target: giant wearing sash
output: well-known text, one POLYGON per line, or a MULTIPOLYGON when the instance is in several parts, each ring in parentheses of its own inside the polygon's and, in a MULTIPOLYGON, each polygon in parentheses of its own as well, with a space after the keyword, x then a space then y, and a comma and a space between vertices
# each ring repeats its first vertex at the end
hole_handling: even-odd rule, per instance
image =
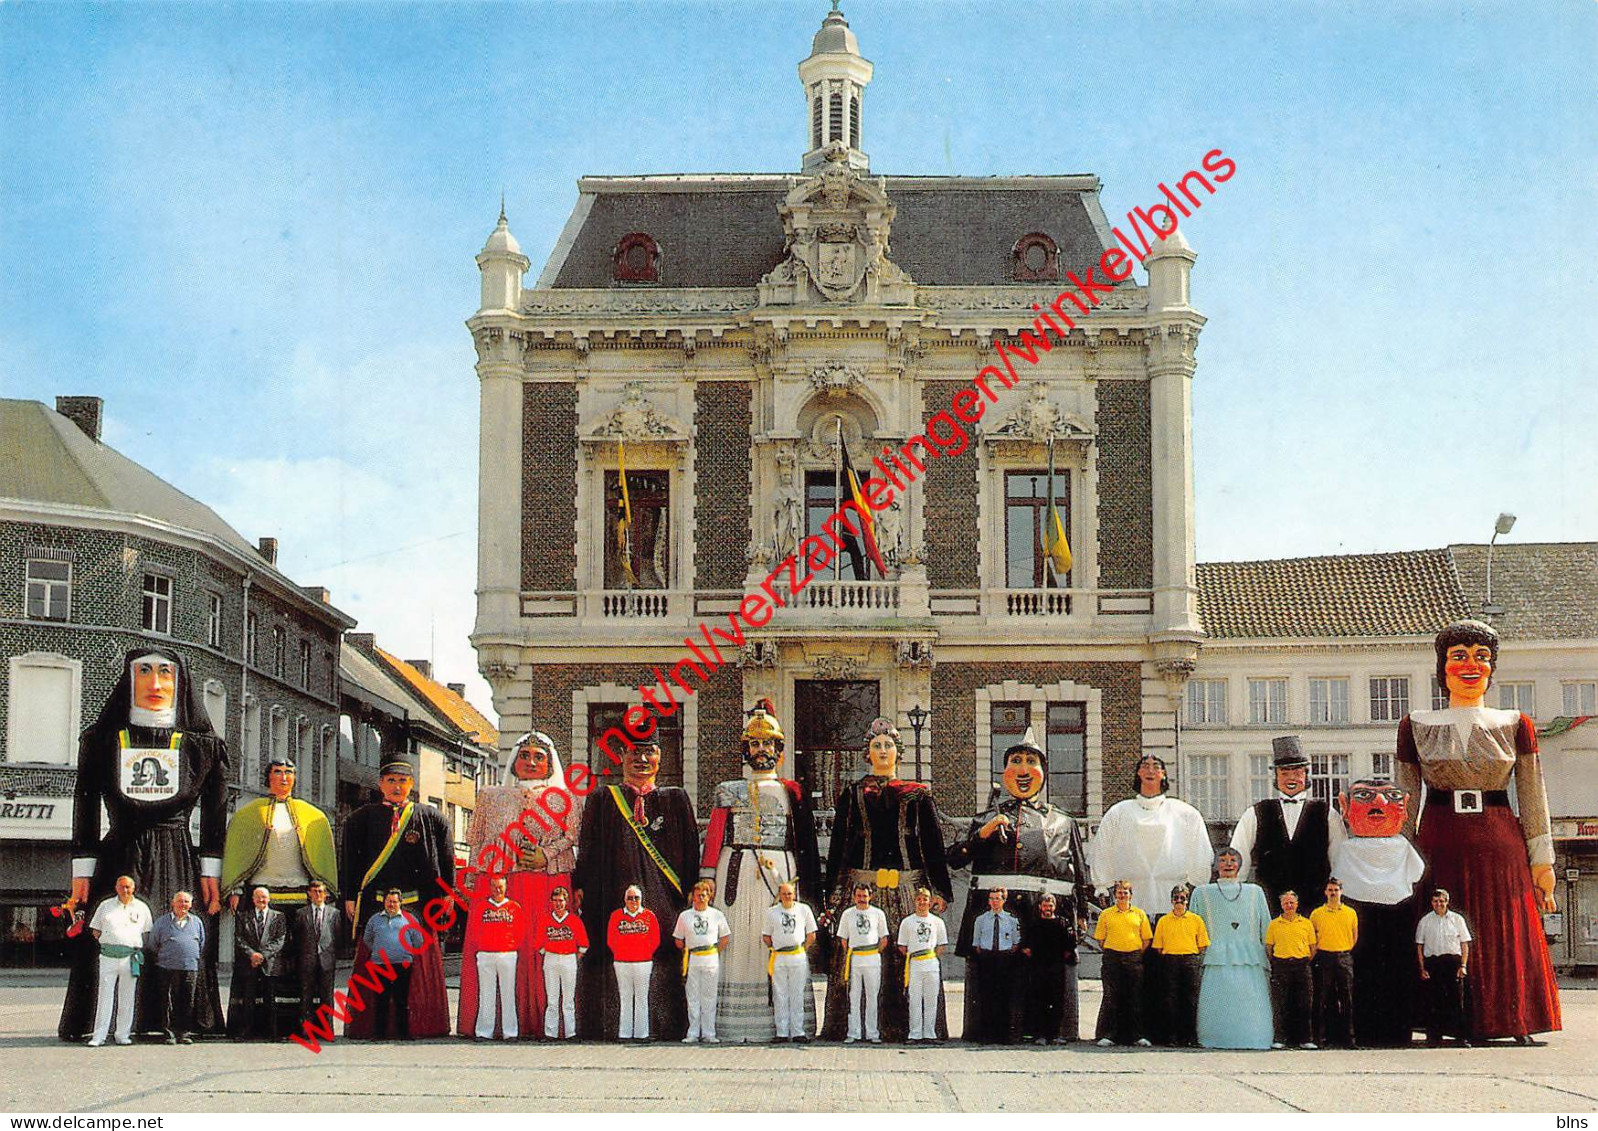
MULTIPOLYGON (((402 892, 402 904, 416 916, 419 904, 445 893, 439 881, 454 885, 453 846, 447 823, 434 807, 409 800, 414 775, 409 762, 394 760, 381 767, 379 786, 385 800, 356 809, 345 822, 340 883, 356 940, 361 938, 367 921, 382 909, 382 892, 394 887, 402 892)), ((409 999, 409 1033, 414 1040, 444 1035, 450 1030, 441 948, 430 944, 412 963, 409 999)), ((353 1017, 344 1034, 355 1039, 369 1038, 374 1033, 375 1011, 369 1009, 353 1017)), ((361 971, 369 955, 364 942, 357 946, 354 970, 361 971)))
MULTIPOLYGON (((580 901, 579 909, 592 945, 581 961, 577 997, 579 1037, 588 1040, 614 1040, 618 1032, 620 1001, 606 934, 611 913, 622 907, 625 888, 636 883, 643 893, 642 904, 662 923, 674 923, 688 903, 685 890, 692 883, 698 855, 698 833, 691 800, 682 788, 655 786, 661 753, 657 743, 645 742, 629 751, 623 764, 623 784, 602 789, 589 798, 583 812, 573 884, 580 901)), ((686 1032, 687 1020, 676 946, 668 936, 656 950, 648 997, 651 1023, 656 1039, 680 1040, 686 1032)))

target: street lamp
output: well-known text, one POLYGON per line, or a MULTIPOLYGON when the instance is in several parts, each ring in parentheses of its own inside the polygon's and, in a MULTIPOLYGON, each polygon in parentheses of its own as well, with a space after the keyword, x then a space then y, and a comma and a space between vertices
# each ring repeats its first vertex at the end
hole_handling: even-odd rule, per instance
POLYGON ((914 734, 915 746, 915 761, 917 768, 918 778, 920 771, 920 758, 921 734, 931 713, 917 704, 906 713, 914 734))
POLYGON ((1494 604, 1492 594, 1492 567, 1494 548, 1497 536, 1509 534, 1516 522, 1516 515, 1506 512, 1499 515, 1495 523, 1494 533, 1489 543, 1486 562, 1485 599, 1482 611, 1485 616, 1499 615, 1504 611, 1502 607, 1494 604))

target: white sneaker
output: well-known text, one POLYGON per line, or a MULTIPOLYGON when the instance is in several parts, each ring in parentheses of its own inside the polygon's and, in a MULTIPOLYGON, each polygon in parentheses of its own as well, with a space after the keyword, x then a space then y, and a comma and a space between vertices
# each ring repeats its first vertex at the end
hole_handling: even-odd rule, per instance
POLYGON ((1319 1046, 1312 1042, 1304 1042, 1298 1047, 1302 1050, 1317 1051, 1319 1046))
POLYGON ((1112 1047, 1114 1043, 1110 1038, 1106 1037, 1097 1040, 1097 1046, 1103 1048, 1112 1047))
POLYGON ((1271 1046, 1272 1050, 1281 1050, 1285 1049, 1285 1044, 1278 1042, 1273 1042, 1271 1046))
POLYGON ((102 1047, 104 1043, 104 1040, 100 1038, 91 1038, 87 1043, 86 1047, 95 1048, 102 1047))
POLYGON ((851 1036, 845 1038, 844 1044, 850 1044, 859 1043, 860 1038, 851 1036))
POLYGON ((1137 1047, 1151 1047, 1151 1042, 1146 1038, 1139 1038, 1135 1043, 1137 1047))
POLYGON ((699 1037, 692 1035, 688 1035, 683 1038, 682 1043, 688 1044, 699 1043, 699 1037))
POLYGON ((720 1044, 719 1038, 714 1036, 711 1036, 703 1038, 703 1043, 714 1044, 720 1044))

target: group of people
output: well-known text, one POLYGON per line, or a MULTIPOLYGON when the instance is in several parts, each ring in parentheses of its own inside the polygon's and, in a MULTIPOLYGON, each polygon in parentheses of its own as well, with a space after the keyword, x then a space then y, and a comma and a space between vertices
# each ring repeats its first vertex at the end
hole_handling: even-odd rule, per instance
POLYGON ((282 1037, 284 1016, 303 1023, 328 1014, 339 931, 352 931, 358 972, 373 960, 399 965, 377 1008, 350 1012, 345 1036, 434 1037, 451 1031, 440 946, 405 946, 407 931, 423 935, 419 904, 443 890, 468 909, 455 1032, 480 1039, 931 1042, 948 1037, 942 972, 952 868, 970 868, 970 889, 952 947, 966 962, 965 1037, 986 1042, 1069 1042, 1078 1036, 1077 952, 1096 902, 1113 893, 1092 934, 1105 952, 1098 1042, 1235 1048, 1408 1044, 1417 1020, 1410 1006, 1427 990, 1433 1038, 1530 1040, 1560 1026, 1557 992, 1539 914, 1551 905, 1553 848, 1531 720, 1482 706, 1498 649, 1491 627, 1462 621, 1437 636, 1438 675, 1451 706, 1406 716, 1397 733, 1398 782, 1356 781, 1338 807, 1307 797, 1308 763, 1295 737, 1275 740, 1276 796, 1250 808, 1217 858, 1201 815, 1171 794, 1164 762, 1150 754, 1137 763, 1132 797, 1108 809, 1087 852, 1078 822, 1047 800, 1048 756, 1030 732, 1007 750, 991 803, 947 846, 929 788, 896 777, 901 738, 891 719, 875 719, 864 737, 865 774, 838 794, 827 859, 818 850, 813 800, 798 782, 780 777, 785 737, 769 700, 750 710, 741 738, 744 776, 718 784, 703 839, 687 792, 657 783, 659 744, 627 740, 619 784, 574 791, 549 736, 532 730, 509 749, 505 784, 479 791, 468 835, 473 860, 499 859, 456 892, 453 845, 442 815, 413 799, 410 764, 393 760, 380 769, 382 799, 349 815, 338 853, 324 814, 293 796, 294 765, 279 759, 268 768, 268 794, 225 821, 227 750, 210 728, 180 657, 161 649, 139 649, 81 747, 72 904, 95 908, 75 964, 60 1028, 64 1040, 159 1031, 175 1042, 221 1029, 215 924, 224 896, 235 910, 231 1034, 282 1037), (810 990, 813 957, 828 979, 821 1027, 810 990), (146 953, 154 959, 160 988, 135 988, 146 953), (1428 871, 1434 912, 1424 916, 1414 891, 1428 871), (198 846, 187 835, 194 808, 200 809, 198 846), (528 820, 537 807, 561 820, 528 820))

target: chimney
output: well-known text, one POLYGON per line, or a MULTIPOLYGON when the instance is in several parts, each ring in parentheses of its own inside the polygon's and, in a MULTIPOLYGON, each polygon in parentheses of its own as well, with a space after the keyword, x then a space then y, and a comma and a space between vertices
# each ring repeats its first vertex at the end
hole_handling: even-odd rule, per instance
POLYGON ((405 662, 414 668, 425 678, 432 680, 432 665, 430 660, 420 659, 408 659, 405 662))
POLYGON ((464 700, 466 687, 464 683, 449 683, 445 685, 447 689, 455 694, 464 700))
POLYGON ((369 655, 375 653, 375 633, 362 633, 348 632, 343 639, 352 647, 369 655))
POLYGON ((278 540, 273 537, 260 537, 258 541, 258 551, 261 556, 270 565, 276 565, 278 556, 278 540))
POLYGON ((101 433, 103 402, 102 398, 93 396, 57 396, 56 401, 56 411, 70 420, 93 441, 100 442, 101 433))
POLYGON ((324 604, 331 604, 331 599, 330 592, 327 588, 318 586, 303 586, 302 591, 309 597, 314 600, 324 604))

